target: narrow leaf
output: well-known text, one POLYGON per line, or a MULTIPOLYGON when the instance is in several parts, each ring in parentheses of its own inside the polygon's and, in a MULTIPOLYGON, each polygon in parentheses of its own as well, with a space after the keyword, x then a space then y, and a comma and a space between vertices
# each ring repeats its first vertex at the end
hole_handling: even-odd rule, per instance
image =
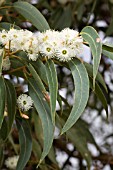
POLYGON ((88 149, 87 144, 86 138, 84 134, 83 136, 82 134, 78 128, 77 127, 75 128, 71 128, 69 132, 68 130, 67 134, 66 132, 67 136, 77 149, 81 154, 82 156, 86 161, 88 166, 88 170, 90 170, 91 163, 92 159, 91 161, 91 155, 88 149))
POLYGON ((2 170, 2 167, 4 159, 4 149, 2 145, 0 148, 0 167, 2 170))
POLYGON ((39 141, 35 141, 37 140, 33 138, 33 145, 32 149, 35 156, 38 162, 40 160, 41 152, 41 147, 39 143, 37 142, 39 141))
POLYGON ((42 92, 46 92, 46 90, 39 76, 34 68, 30 63, 28 67, 28 68, 32 75, 35 80, 35 81, 38 85, 38 86, 42 92))
POLYGON ((101 57, 102 48, 102 44, 100 38, 98 34, 94 28, 90 26, 86 26, 86 27, 82 29, 81 34, 84 40, 88 42, 92 52, 93 58, 93 87, 96 87, 94 86, 95 84, 95 79, 97 74, 100 61, 101 57))
MULTIPOLYGON (((96 78, 97 81, 103 86, 106 91, 107 92, 108 92, 107 87, 103 78, 101 74, 98 72, 96 78)), ((84 63, 84 64, 88 73, 88 74, 92 79, 93 77, 93 69, 92 65, 85 62, 84 63)))
POLYGON ((35 70, 43 81, 47 86, 47 82, 46 71, 45 65, 43 63, 40 59, 37 59, 34 63, 33 61, 31 62, 33 66, 35 69, 35 70))
POLYGON ((7 124, 7 128, 8 126, 7 132, 7 136, 8 136, 11 130, 13 122, 14 122, 16 111, 16 93, 15 89, 13 85, 9 80, 5 80, 6 89, 7 95, 7 102, 6 100, 7 106, 8 117, 7 124))
POLYGON ((55 123, 55 116, 56 102, 57 98, 58 84, 57 75, 56 70, 54 64, 52 60, 48 60, 45 65, 46 67, 46 72, 48 83, 50 94, 50 102, 51 112, 52 122, 55 123))
MULTIPOLYGON (((108 115, 108 107, 106 98, 103 92, 98 84, 98 83, 95 84, 95 88, 94 92, 98 98, 99 98, 103 106, 106 111, 107 117, 108 115)), ((90 85, 93 91, 93 87, 92 80, 90 77, 90 85)))
POLYGON ((5 85, 3 77, 0 77, 0 129, 3 121, 4 116, 5 102, 5 85))
POLYGON ((44 96, 42 92, 39 88, 36 83, 32 78, 28 78, 29 86, 29 93, 34 102, 34 105, 40 117, 42 123, 43 131, 44 144, 43 148, 43 152, 41 156, 41 158, 39 164, 42 162, 45 157, 49 152, 52 145, 54 134, 54 128, 51 118, 50 114, 50 110, 49 106, 47 102, 44 98, 44 96))
POLYGON ((73 107, 69 116, 61 132, 61 134, 62 134, 68 130, 70 128, 71 128, 81 115, 85 108, 88 100, 89 94, 89 81, 88 77, 87 72, 83 64, 84 63, 82 63, 77 59, 75 59, 69 62, 70 71, 71 70, 74 81, 75 88, 74 101, 73 107))
POLYGON ((113 52, 111 52, 106 50, 102 50, 102 52, 104 55, 112 60, 113 60, 113 52))
POLYGON ((0 26, 1 31, 2 29, 9 30, 12 28, 18 29, 19 31, 20 27, 15 25, 16 24, 12 24, 7 22, 2 22, 1 21, 0 26))
POLYGON ((26 2, 20 2, 22 1, 18 2, 20 1, 13 3, 13 7, 15 8, 17 12, 21 14, 21 15, 32 23, 39 31, 43 31, 49 29, 50 29, 48 24, 46 20, 43 16, 39 11, 39 10, 32 5, 26 2))
POLYGON ((4 49, 0 49, 0 77, 2 74, 2 67, 4 54, 4 49))
POLYGON ((20 154, 16 169, 16 170, 20 170, 24 169, 24 168, 26 165, 30 157, 32 149, 32 139, 30 131, 29 126, 26 120, 22 119, 22 120, 17 119, 17 127, 19 132, 19 136, 20 150, 20 154))

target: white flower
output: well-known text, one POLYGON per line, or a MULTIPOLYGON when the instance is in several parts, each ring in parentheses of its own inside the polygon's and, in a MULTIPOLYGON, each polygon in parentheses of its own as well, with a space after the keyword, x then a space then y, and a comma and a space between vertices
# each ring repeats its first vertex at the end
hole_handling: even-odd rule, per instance
POLYGON ((6 71, 10 69, 11 63, 9 57, 7 55, 7 57, 3 59, 2 68, 5 72, 6 71))
POLYGON ((63 61, 63 62, 71 60, 74 56, 74 51, 70 49, 70 48, 65 46, 61 46, 60 48, 56 50, 56 56, 59 61, 63 61))
POLYGON ((46 43, 44 44, 44 43, 39 46, 39 50, 43 57, 44 56, 50 58, 54 57, 55 52, 54 47, 50 44, 46 43))
POLYGON ((44 56, 49 58, 53 58, 55 55, 55 49, 57 45, 58 45, 60 41, 59 32, 57 31, 52 30, 48 30, 42 33, 40 33, 38 34, 39 44, 39 52, 44 56))
POLYGON ((0 42, 4 45, 9 41, 9 37, 7 31, 3 30, 0 32, 0 42))
POLYGON ((38 57, 38 54, 34 53, 30 53, 32 54, 28 53, 27 56, 28 54, 29 60, 36 61, 38 57))
POLYGON ((32 109, 33 101, 30 96, 27 95, 27 94, 23 94, 19 96, 17 100, 17 104, 20 110, 21 109, 23 111, 28 111, 31 107, 32 109))
POLYGON ((5 161, 5 164, 7 168, 14 170, 16 169, 17 164, 19 157, 19 155, 16 155, 12 157, 8 157, 5 161))

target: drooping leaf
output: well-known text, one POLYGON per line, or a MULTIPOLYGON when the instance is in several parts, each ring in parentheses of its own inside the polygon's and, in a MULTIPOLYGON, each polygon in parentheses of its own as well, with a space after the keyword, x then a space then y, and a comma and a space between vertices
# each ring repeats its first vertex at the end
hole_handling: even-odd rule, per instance
MULTIPOLYGON (((95 88, 94 92, 96 95, 100 100, 103 106, 106 111, 107 117, 108 115, 108 107, 106 98, 103 92, 97 82, 96 81, 95 88)), ((93 91, 93 85, 92 82, 93 84, 91 77, 90 79, 90 86, 92 89, 93 91)))
MULTIPOLYGON (((88 135, 84 133, 86 133, 86 127, 82 126, 81 121, 81 119, 79 119, 73 127, 68 131, 66 133, 67 138, 70 140, 80 153, 82 157, 86 160, 88 167, 88 169, 90 169, 91 163, 91 155, 88 149, 87 145, 88 139, 87 141, 87 136, 85 135, 88 135)), ((67 118, 69 111, 70 110, 67 110, 63 112, 63 114, 62 119, 60 116, 60 120, 57 116, 56 122, 58 127, 61 128, 61 124, 62 126, 66 123, 65 122, 64 120, 67 118)), ((93 137, 92 136, 92 140, 94 143, 95 145, 94 139, 93 141, 93 137)), ((89 136, 88 137, 89 139, 89 136)))
MULTIPOLYGON (((113 51, 103 50, 102 49, 102 53, 106 56, 112 60, 113 60, 113 51)), ((112 48, 113 48, 113 47, 112 46, 112 48)))
POLYGON ((14 87, 12 83, 11 82, 11 81, 5 79, 6 88, 7 96, 7 101, 6 99, 7 107, 8 116, 7 125, 8 129, 7 130, 7 136, 8 136, 11 130, 13 122, 14 122, 16 111, 16 92, 14 87))
POLYGON ((6 30, 10 30, 12 28, 18 29, 19 31, 20 27, 15 25, 16 24, 12 24, 7 22, 1 22, 0 25, 0 30, 5 29, 6 30))
POLYGON ((57 14, 59 17, 56 18, 55 16, 56 19, 56 22, 52 21, 54 22, 54 25, 53 25, 55 29, 60 29, 61 30, 67 27, 70 27, 72 22, 72 10, 70 5, 67 6, 63 9, 62 9, 57 12, 60 12, 60 17, 58 13, 57 14))
POLYGON ((109 52, 113 52, 113 45, 111 44, 103 44, 102 47, 102 49, 109 52))
POLYGON ((39 76, 34 68, 30 63, 28 66, 28 68, 35 80, 35 81, 42 92, 46 92, 46 90, 39 76))
POLYGON ((17 119, 17 121, 16 122, 19 134, 19 138, 20 150, 20 154, 16 169, 17 170, 21 170, 19 169, 23 170, 27 163, 30 157, 32 149, 32 139, 30 129, 27 121, 23 119, 21 120, 17 119))
MULTIPOLYGON (((112 35, 113 31, 112 27, 113 29, 113 19, 112 17, 111 22, 109 25, 108 29, 106 31, 106 36, 108 36, 112 35)), ((113 15, 112 16, 113 18, 113 15)))
POLYGON ((55 116, 56 102, 57 98, 58 84, 57 75, 56 70, 54 64, 52 60, 48 60, 45 65, 46 67, 46 72, 48 83, 50 95, 50 104, 51 112, 52 122, 55 123, 55 116))
POLYGON ((33 152, 38 162, 40 160, 41 154, 41 147, 39 143, 37 142, 39 141, 35 141, 37 140, 33 138, 33 152))
POLYGON ((40 77, 47 86, 48 82, 47 84, 46 70, 45 65, 43 63, 40 59, 38 59, 34 62, 32 61, 31 63, 40 77))
POLYGON ((0 77, 0 129, 3 121, 4 116, 5 102, 5 85, 3 77, 0 77))
POLYGON ((91 49, 93 57, 93 87, 96 87, 94 86, 95 84, 95 79, 97 75, 99 65, 101 57, 102 48, 102 44, 100 38, 98 34, 94 28, 90 26, 86 26, 86 27, 82 29, 81 34, 84 40, 87 41, 91 49))
POLYGON ((62 100, 60 94, 58 92, 57 96, 57 100, 59 104, 60 108, 60 112, 62 115, 63 109, 62 100))
POLYGON ((18 2, 20 1, 13 3, 13 6, 15 10, 19 13, 25 18, 33 24, 39 31, 43 31, 49 29, 50 29, 48 24, 46 20, 43 16, 39 11, 39 10, 32 5, 26 2, 20 2, 22 1, 18 2))
POLYGON ((2 166, 4 158, 3 150, 3 146, 0 146, 0 167, 2 170, 2 166))
POLYGON ((5 141, 7 137, 8 126, 7 125, 6 118, 4 117, 2 125, 0 131, 0 145, 2 145, 5 141))
POLYGON ((0 77, 2 74, 2 67, 4 54, 4 49, 0 49, 1 50, 0 53, 0 77))
POLYGON ((39 141, 41 147, 43 147, 43 132, 41 120, 39 116, 35 110, 32 115, 33 116, 34 124, 34 128, 37 140, 39 141))
POLYGON ((71 128, 81 115, 85 108, 88 100, 89 94, 89 81, 87 72, 84 65, 77 59, 73 59, 75 60, 71 60, 69 63, 70 70, 71 70, 74 81, 75 88, 74 97, 74 102, 73 107, 69 116, 61 132, 61 134, 62 134, 68 130, 70 128, 71 128))
POLYGON ((78 128, 71 128, 70 131, 67 131, 67 136, 77 149, 81 154, 84 159, 86 160, 88 167, 89 170, 90 170, 91 163, 92 159, 91 161, 91 155, 88 149, 86 140, 85 135, 82 135, 78 128))
MULTIPOLYGON (((56 167, 58 163, 57 164, 56 157, 54 147, 52 146, 48 155, 49 159, 55 164, 56 167)), ((57 168, 58 168, 58 167, 57 166, 57 168)))
MULTIPOLYGON (((97 81, 103 86, 106 91, 107 92, 108 92, 107 87, 103 78, 101 74, 98 72, 96 78, 97 81)), ((88 73, 88 74, 92 79, 93 77, 93 69, 92 65, 85 62, 84 63, 84 64, 88 73)))
POLYGON ((49 152, 50 149, 52 145, 54 130, 54 128, 50 114, 51 112, 49 106, 47 102, 44 98, 44 96, 42 92, 37 85, 34 79, 30 78, 28 78, 29 86, 29 93, 34 102, 34 105, 40 117, 42 123, 43 131, 44 144, 43 148, 43 152, 41 156, 41 158, 39 164, 42 162, 45 157, 49 152))

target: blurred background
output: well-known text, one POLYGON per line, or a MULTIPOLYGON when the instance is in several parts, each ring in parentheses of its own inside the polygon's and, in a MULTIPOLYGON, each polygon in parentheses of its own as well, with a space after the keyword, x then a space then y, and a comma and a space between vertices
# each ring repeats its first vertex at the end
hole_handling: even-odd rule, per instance
MULTIPOLYGON (((51 169, 74 170, 84 170, 88 168, 86 162, 90 162, 92 158, 91 170, 113 170, 113 61, 102 54, 102 56, 99 71, 102 75, 107 85, 108 93, 102 88, 102 90, 106 97, 108 104, 108 120, 106 117, 106 113, 104 109, 96 94, 90 89, 90 94, 89 101, 85 110, 81 117, 69 132, 65 135, 58 137, 59 130, 59 126, 56 126, 55 134, 55 138, 53 144, 53 149, 55 153, 55 158, 52 160, 51 156, 48 156, 45 161, 48 165, 52 165, 48 168, 51 169)), ((89 25, 94 27, 98 32, 103 43, 105 43, 113 47, 113 0, 25 0, 34 5, 44 16, 48 22, 51 28, 59 31, 67 27, 74 29, 80 32, 84 27, 89 25)), ((59 83, 59 92, 62 97, 63 103, 63 114, 66 116, 69 112, 73 103, 73 92, 74 90, 72 77, 69 71, 64 67, 56 65, 59 83), (68 102, 67 104, 66 99, 68 102)), ((11 6, 13 2, 16 2, 16 0, 0 0, 0 28, 5 26, 2 22, 8 22, 17 25, 23 29, 27 29, 33 32, 37 33, 38 30, 28 21, 16 12, 11 6)), ((11 137, 9 141, 4 150, 4 157, 6 158, 14 153, 14 148, 18 146, 18 135, 15 128, 12 131, 11 137)), ((14 77, 10 77, 15 84, 19 93, 22 91, 27 91, 27 87, 23 79, 14 77), (22 86, 18 86, 19 83, 22 86)), ((92 58, 91 53, 88 46, 84 46, 84 50, 82 55, 80 57, 85 61, 92 64, 92 58)), ((37 130, 39 134, 40 133, 37 129, 40 125, 40 121, 38 117, 37 120, 39 123, 35 128, 33 124, 32 133, 37 130)), ((28 164, 25 170, 30 170, 35 169, 33 165, 28 164)), ((37 153, 33 153, 31 157, 31 162, 36 160, 37 153)), ((57 105, 57 113, 61 114, 61 111, 59 105, 57 105)), ((37 135, 37 141, 40 143, 41 142, 40 135, 37 135)), ((6 169, 4 164, 1 164, 1 169, 6 169)), ((46 165, 40 169, 48 170, 46 165)))

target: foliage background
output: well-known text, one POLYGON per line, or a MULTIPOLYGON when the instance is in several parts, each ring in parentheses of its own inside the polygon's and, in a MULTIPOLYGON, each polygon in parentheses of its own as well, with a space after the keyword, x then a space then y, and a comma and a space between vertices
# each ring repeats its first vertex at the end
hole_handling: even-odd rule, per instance
MULTIPOLYGON (((101 63, 99 69, 107 85, 108 90, 108 94, 104 91, 103 87, 101 87, 107 99, 109 111, 108 116, 108 123, 107 121, 105 112, 101 103, 95 94, 91 89, 90 92, 90 96, 88 104, 86 109, 83 114, 81 118, 67 134, 55 138, 53 143, 53 147, 50 153, 40 167, 40 169, 46 170, 51 169, 81 169, 87 169, 86 163, 80 153, 80 150, 87 154, 88 150, 87 151, 87 147, 91 153, 92 161, 92 169, 98 170, 107 168, 109 169, 113 169, 113 84, 112 86, 113 80, 112 72, 113 70, 113 63, 111 59, 106 58, 106 56, 102 55, 101 63), (57 157, 58 162, 59 163, 55 162, 57 157)), ((83 0, 67 0, 66 3, 59 2, 56 0, 43 0, 35 1, 25 0, 34 5, 44 16, 47 20, 51 28, 61 30, 66 27, 76 29, 80 32, 83 28, 88 25, 92 26, 96 29, 103 40, 109 41, 112 47, 113 25, 113 0, 83 0)), ((37 31, 35 27, 24 18, 20 15, 12 8, 9 6, 13 3, 17 1, 13 0, 2 0, 0 3, 0 18, 2 22, 8 22, 17 25, 23 29, 27 29, 33 32, 37 31)), ((32 155, 25 169, 28 170, 35 169, 40 156, 41 151, 42 135, 41 123, 40 122, 39 117, 35 117, 35 120, 40 123, 36 123, 32 122, 31 126, 34 146, 32 155)), ((72 78, 70 74, 65 68, 61 66, 57 66, 57 72, 59 83, 59 89, 63 95, 65 91, 65 97, 70 104, 72 104, 73 90, 74 90, 72 78)), ((3 161, 0 161, 1 169, 5 168, 4 164, 4 160, 8 157, 13 155, 18 152, 19 148, 18 141, 18 135, 16 127, 14 126, 10 136, 4 148, 4 156, 3 161)), ((14 76, 10 76, 10 79, 14 82, 16 87, 19 94, 27 89, 26 82, 21 79, 14 76)), ((64 103, 65 113, 68 114, 71 107, 67 107, 64 103)), ((86 54, 84 58, 85 60, 87 57, 88 53, 86 50, 86 54)), ((89 59, 88 63, 92 63, 91 59, 88 55, 89 59)), ((112 55, 109 56, 113 59, 112 55)), ((34 113, 33 116, 37 116, 34 113)), ((57 134, 58 129, 56 129, 57 134)), ((59 112, 59 109, 56 111, 59 112)))

